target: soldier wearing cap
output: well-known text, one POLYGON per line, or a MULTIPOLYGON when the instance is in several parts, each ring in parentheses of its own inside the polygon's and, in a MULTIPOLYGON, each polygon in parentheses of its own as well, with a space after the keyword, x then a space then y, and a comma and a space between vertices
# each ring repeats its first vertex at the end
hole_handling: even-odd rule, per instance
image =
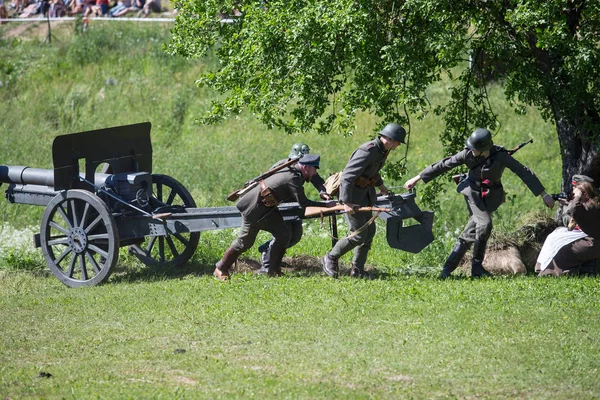
POLYGON ((236 205, 242 215, 242 224, 238 236, 227 250, 220 261, 216 263, 214 274, 217 278, 223 281, 229 279, 229 270, 240 254, 252 247, 259 231, 264 230, 270 232, 274 239, 270 247, 270 259, 269 276, 281 276, 281 262, 290 238, 289 230, 277 207, 280 202, 298 202, 301 207, 312 206, 334 206, 335 202, 327 203, 315 202, 306 198, 303 186, 305 182, 311 181, 315 174, 320 162, 320 156, 315 154, 306 154, 297 163, 281 170, 266 178, 240 198, 236 205))
POLYGON ((390 152, 405 142, 406 132, 404 128, 394 123, 389 123, 379 134, 377 138, 362 145, 352 154, 342 173, 339 195, 340 201, 344 202, 345 218, 350 229, 349 236, 338 241, 335 245, 322 259, 322 266, 325 273, 333 278, 337 278, 339 273, 338 259, 351 250, 354 251, 350 276, 355 277, 365 277, 364 269, 367 258, 377 227, 371 223, 372 213, 366 212, 354 213, 354 209, 364 206, 373 206, 376 201, 376 186, 384 194, 389 193, 379 173, 383 166, 390 152))
MULTIPOLYGON (((300 241, 303 233, 302 220, 298 219, 287 220, 286 223, 290 232, 290 240, 286 248, 292 247, 300 241)), ((310 153, 310 147, 306 144, 301 142, 293 144, 287 159, 280 160, 271 167, 272 169, 292 159, 300 158, 310 153)), ((262 274, 268 273, 271 256, 270 247, 273 242, 273 239, 270 240, 260 245, 258 249, 261 254, 261 267, 258 272, 262 274)), ((317 172, 312 178, 310 182, 317 190, 322 200, 331 200, 331 199, 324 186, 325 181, 323 179, 317 172)))
POLYGON ((486 245, 492 230, 492 222, 491 213, 497 209, 506 199, 501 180, 504 171, 507 167, 518 176, 535 196, 541 196, 545 205, 551 209, 554 205, 554 201, 551 196, 546 193, 544 187, 534 173, 511 156, 503 147, 494 145, 490 131, 482 128, 477 128, 467 140, 465 149, 454 155, 443 159, 427 167, 418 175, 407 181, 404 186, 408 190, 412 189, 420 179, 426 183, 446 172, 460 165, 465 165, 470 169, 467 177, 458 184, 457 191, 465 196, 470 217, 466 226, 456 245, 447 259, 440 275, 442 279, 449 277, 459 264, 470 245, 474 244, 471 276, 477 277, 489 274, 483 267, 486 245))

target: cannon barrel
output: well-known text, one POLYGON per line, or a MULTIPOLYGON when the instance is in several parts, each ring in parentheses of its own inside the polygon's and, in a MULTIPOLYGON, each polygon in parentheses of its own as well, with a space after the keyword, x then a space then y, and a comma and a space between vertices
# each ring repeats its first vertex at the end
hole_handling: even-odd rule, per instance
MULTIPOLYGON (((23 166, 12 166, 0 165, 0 183, 30 185, 36 185, 54 187, 54 169, 42 169, 23 166)), ((95 173, 95 185, 103 185, 110 174, 107 174, 95 173)), ((80 173, 80 176, 84 177, 85 173, 80 173)))

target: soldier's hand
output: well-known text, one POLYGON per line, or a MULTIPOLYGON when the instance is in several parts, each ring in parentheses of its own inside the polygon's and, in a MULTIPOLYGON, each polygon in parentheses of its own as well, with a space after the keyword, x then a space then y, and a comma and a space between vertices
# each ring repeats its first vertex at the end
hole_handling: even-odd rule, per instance
POLYGON ((384 195, 388 195, 389 193, 389 189, 383 184, 378 187, 378 188, 381 194, 384 195))
POLYGON ((360 208, 360 206, 356 204, 350 203, 344 203, 344 212, 346 212, 350 214, 354 214, 355 210, 355 209, 360 208))
POLYGON ((548 208, 553 208, 555 203, 554 199, 549 195, 546 193, 544 193, 542 197, 543 200, 545 204, 548 208))
POLYGON ((332 199, 330 195, 326 192, 320 192, 319 195, 322 200, 330 200, 332 199))
POLYGON ((407 190, 411 190, 417 183, 420 179, 421 181, 421 176, 419 175, 416 176, 410 179, 404 184, 404 188, 407 190))

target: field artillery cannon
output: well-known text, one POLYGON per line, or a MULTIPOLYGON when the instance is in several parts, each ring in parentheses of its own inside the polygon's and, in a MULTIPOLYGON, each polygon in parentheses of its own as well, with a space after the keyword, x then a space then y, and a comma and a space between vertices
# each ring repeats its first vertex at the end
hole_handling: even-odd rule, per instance
MULTIPOLYGON (((192 257, 198 245, 201 231, 240 227, 241 215, 235 206, 223 207, 197 208, 194 200, 186 188, 170 176, 152 173, 152 147, 150 139, 150 122, 58 136, 52 144, 53 168, 48 170, 25 167, 0 165, 0 183, 8 184, 5 194, 9 203, 45 206, 39 232, 34 237, 35 246, 40 248, 51 271, 61 282, 70 287, 91 286, 106 281, 117 263, 120 247, 128 247, 130 253, 147 265, 182 265, 192 257)), ((377 205, 392 210, 381 215, 387 226, 386 236, 391 247, 413 252, 418 252, 433 240, 432 229, 433 213, 420 210, 414 202, 414 193, 379 197, 377 205), (403 220, 414 218, 419 224, 403 228, 403 220)), ((278 206, 285 219, 305 218, 302 207, 295 203, 283 203, 278 206)))

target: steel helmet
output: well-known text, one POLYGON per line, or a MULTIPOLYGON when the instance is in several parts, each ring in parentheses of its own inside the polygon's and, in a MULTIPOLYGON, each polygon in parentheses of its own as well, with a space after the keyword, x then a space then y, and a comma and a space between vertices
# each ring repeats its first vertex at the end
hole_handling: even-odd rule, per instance
POLYGON ((404 128, 398 124, 392 123, 388 123, 379 133, 380 136, 384 136, 390 139, 401 143, 405 143, 406 132, 404 128))
POLYGON ((310 153, 310 150, 307 144, 299 142, 294 144, 288 156, 288 158, 298 158, 302 157, 302 156, 310 153))
POLYGON ((470 137, 466 141, 466 147, 471 150, 475 150, 483 152, 488 151, 492 148, 493 144, 491 132, 489 130, 482 128, 478 128, 473 131, 470 137))

